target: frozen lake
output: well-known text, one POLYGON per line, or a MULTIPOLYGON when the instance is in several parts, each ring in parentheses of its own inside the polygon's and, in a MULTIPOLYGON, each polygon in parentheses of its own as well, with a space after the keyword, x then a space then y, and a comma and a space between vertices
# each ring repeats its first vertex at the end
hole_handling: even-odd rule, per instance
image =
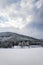
POLYGON ((43 48, 39 47, 41 48, 35 48, 23 49, 0 49, 0 65, 43 65, 43 48))

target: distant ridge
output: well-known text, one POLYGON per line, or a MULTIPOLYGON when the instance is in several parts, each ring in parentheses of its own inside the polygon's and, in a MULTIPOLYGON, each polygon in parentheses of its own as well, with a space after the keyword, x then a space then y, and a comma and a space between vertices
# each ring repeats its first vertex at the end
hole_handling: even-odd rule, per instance
POLYGON ((19 40, 19 38, 23 38, 24 39, 25 37, 25 40, 40 40, 29 36, 24 35, 11 32, 1 32, 0 35, 0 37, 9 37, 16 38, 16 36, 19 40))
POLYGON ((13 46, 16 45, 20 45, 22 46, 29 45, 27 46, 32 45, 43 45, 43 40, 38 39, 28 36, 15 33, 9 32, 1 32, 0 35, 0 47, 6 47, 11 46, 11 48, 13 44, 13 46), (28 43, 27 44, 27 42, 28 42, 28 43))

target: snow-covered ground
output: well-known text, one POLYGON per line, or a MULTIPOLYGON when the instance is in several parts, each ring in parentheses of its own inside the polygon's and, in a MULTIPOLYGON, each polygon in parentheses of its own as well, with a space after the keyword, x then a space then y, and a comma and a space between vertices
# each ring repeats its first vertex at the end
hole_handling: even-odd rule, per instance
POLYGON ((41 48, 35 48, 23 49, 0 49, 0 65, 43 65, 43 48, 39 47, 41 48))
POLYGON ((24 47, 20 46, 15 46, 12 48, 17 49, 23 49, 34 48, 38 48, 43 46, 40 45, 32 45, 28 46, 22 46, 24 47))

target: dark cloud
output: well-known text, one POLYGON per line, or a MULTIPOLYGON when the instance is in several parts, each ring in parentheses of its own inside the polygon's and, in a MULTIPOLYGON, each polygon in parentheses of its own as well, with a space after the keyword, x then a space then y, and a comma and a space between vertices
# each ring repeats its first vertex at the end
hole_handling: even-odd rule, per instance
POLYGON ((36 21, 38 23, 43 23, 43 6, 38 10, 37 14, 35 11, 34 17, 34 21, 36 21))
POLYGON ((40 0, 32 0, 34 4, 35 3, 39 1, 40 0))
POLYGON ((41 31, 42 29, 43 31, 43 22, 41 23, 37 23, 33 22, 33 24, 32 22, 30 26, 33 28, 37 28, 36 29, 41 31))
POLYGON ((21 0, 7 0, 7 2, 12 3, 14 3, 19 1, 21 0))
POLYGON ((20 1, 22 0, 0 0, 0 9, 1 7, 5 8, 6 6, 14 3, 14 4, 19 2, 20 1))

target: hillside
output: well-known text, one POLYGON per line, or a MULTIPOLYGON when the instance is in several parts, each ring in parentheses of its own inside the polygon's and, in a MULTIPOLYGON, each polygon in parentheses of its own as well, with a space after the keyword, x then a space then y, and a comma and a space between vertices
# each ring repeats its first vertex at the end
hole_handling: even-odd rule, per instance
POLYGON ((19 34, 10 32, 4 32, 0 33, 0 47, 4 47, 4 48, 8 47, 6 48, 14 46, 15 45, 25 46, 34 45, 43 45, 43 40, 40 40, 32 37, 19 34))

